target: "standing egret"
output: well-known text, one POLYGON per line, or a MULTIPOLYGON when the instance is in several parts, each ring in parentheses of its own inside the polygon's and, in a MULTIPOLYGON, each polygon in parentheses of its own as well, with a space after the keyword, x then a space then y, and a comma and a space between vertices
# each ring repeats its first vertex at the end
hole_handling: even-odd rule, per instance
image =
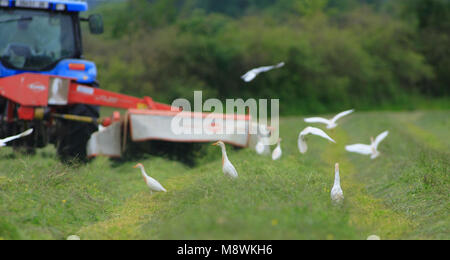
POLYGON ((33 133, 33 129, 28 129, 28 130, 20 134, 13 136, 2 139, 0 139, 0 147, 6 146, 6 143, 10 142, 17 139, 25 137, 33 133))
POLYGON ((337 162, 335 165, 335 178, 334 185, 331 191, 331 199, 333 203, 341 203, 344 199, 344 197, 342 189, 340 184, 339 165, 337 162))
POLYGON ((70 235, 67 239, 67 240, 72 241, 74 241, 81 240, 79 236, 75 235, 70 235))
POLYGON ((378 146, 388 135, 389 133, 390 132, 386 131, 377 136, 378 137, 374 140, 372 136, 371 139, 371 143, 370 145, 362 144, 358 144, 350 145, 346 146, 346 150, 349 152, 359 153, 360 154, 367 155, 371 155, 371 159, 373 159, 377 158, 380 154, 378 150, 378 146))
POLYGON ((264 144, 261 138, 259 138, 257 143, 255 147, 256 152, 258 152, 256 153, 260 155, 264 154, 264 153, 266 149, 264 144))
POLYGON ((245 82, 249 82, 253 80, 257 75, 261 73, 270 71, 271 70, 283 67, 285 64, 286 63, 282 62, 278 64, 273 66, 266 66, 253 69, 249 71, 241 77, 245 82))
POLYGON ((282 140, 280 137, 278 140, 278 142, 277 146, 272 153, 272 159, 275 161, 281 158, 282 154, 281 144, 280 144, 282 140))
POLYGON ((317 128, 311 127, 307 127, 299 134, 298 141, 298 146, 300 153, 304 154, 305 153, 307 152, 308 148, 305 137, 310 134, 319 136, 328 140, 334 143, 336 143, 333 139, 326 134, 323 130, 317 128))
POLYGON ((224 174, 234 179, 238 178, 238 174, 235 168, 231 162, 229 160, 227 155, 226 150, 225 144, 221 141, 219 141, 211 145, 218 146, 220 146, 222 151, 222 169, 224 174))
POLYGON ((327 129, 333 129, 339 125, 335 122, 341 118, 350 114, 354 112, 354 109, 346 111, 340 113, 333 118, 331 119, 327 119, 319 117, 306 118, 304 121, 308 123, 320 123, 325 124, 327 125, 327 129))
POLYGON ((147 185, 150 189, 151 193, 156 192, 167 192, 165 188, 156 180, 151 177, 149 177, 145 171, 144 166, 140 163, 137 164, 137 165, 132 168, 140 168, 143 178, 147 185))
POLYGON ((255 151, 256 149, 257 154, 262 155, 270 155, 271 152, 268 144, 267 146, 265 140, 267 140, 270 138, 271 132, 270 127, 262 124, 261 123, 258 127, 258 140, 255 146, 255 151))

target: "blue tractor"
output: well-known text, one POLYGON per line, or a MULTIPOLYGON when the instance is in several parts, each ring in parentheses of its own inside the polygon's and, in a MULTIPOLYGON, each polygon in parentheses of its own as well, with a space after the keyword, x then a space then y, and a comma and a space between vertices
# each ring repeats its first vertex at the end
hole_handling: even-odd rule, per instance
MULTIPOLYGON (((80 16, 80 12, 87 11, 88 7, 87 3, 82 1, 54 0, 0 0, 0 80, 24 73, 30 73, 57 76, 63 78, 75 79, 77 83, 94 87, 98 87, 97 78, 97 70, 94 63, 83 59, 81 26, 80 22, 87 22, 91 33, 100 35, 103 31, 103 23, 100 15, 91 15, 85 18, 80 16)), ((85 161, 86 155, 86 143, 93 132, 97 131, 98 126, 94 123, 87 123, 65 120, 18 120, 19 107, 0 94, 0 138, 12 135, 31 127, 35 130, 32 136, 14 143, 15 147, 24 147, 31 152, 38 147, 43 147, 50 143, 55 144, 59 156, 63 159, 79 158, 85 161)), ((57 106, 42 108, 43 119, 51 112, 95 118, 99 118, 99 107, 94 105, 76 104, 68 106, 57 106)))
MULTIPOLYGON (((253 124, 249 115, 242 116, 211 114, 219 121, 210 122, 208 129, 225 129, 225 122, 236 121, 232 126, 239 127, 238 121, 244 124, 245 133, 224 135, 203 133, 203 135, 177 134, 172 131, 172 119, 177 119, 180 108, 156 102, 150 97, 138 98, 100 89, 96 80, 97 72, 95 64, 83 59, 81 26, 79 22, 87 22, 91 33, 98 34, 103 33, 103 24, 101 16, 95 14, 85 18, 80 17, 80 12, 87 11, 87 3, 81 1, 53 0, 0 0, 0 138, 17 134, 29 128, 34 128, 33 135, 14 142, 11 146, 32 151, 51 143, 56 146, 58 154, 63 161, 72 161, 75 157, 84 162, 89 157, 101 155, 120 157, 124 152, 133 150, 158 154, 168 154, 173 158, 178 158, 187 162, 195 158, 195 153, 189 151, 198 150, 196 143, 215 141, 219 139, 239 147, 247 147, 256 140, 249 130, 253 124), (99 119, 99 106, 128 109, 124 118, 116 111, 111 118, 99 119), (93 134, 98 128, 98 123, 107 126, 117 127, 93 134), (144 143, 138 145, 133 142, 144 143)), ((183 112, 183 116, 187 121, 208 118, 207 114, 183 112)), ((195 124, 186 124, 183 129, 191 130, 195 128, 195 124)))

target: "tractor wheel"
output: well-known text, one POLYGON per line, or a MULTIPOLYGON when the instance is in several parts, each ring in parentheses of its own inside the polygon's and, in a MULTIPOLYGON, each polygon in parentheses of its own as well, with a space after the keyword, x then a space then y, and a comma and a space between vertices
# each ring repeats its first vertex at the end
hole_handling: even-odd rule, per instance
MULTIPOLYGON (((58 155, 63 162, 68 163, 74 163, 78 162, 87 163, 88 161, 86 148, 88 140, 94 132, 98 130, 98 126, 96 124, 79 122, 66 120, 58 120, 57 141, 56 143, 58 155)), ((99 107, 80 104, 78 105, 74 105, 65 112, 69 114, 99 118, 99 107)))

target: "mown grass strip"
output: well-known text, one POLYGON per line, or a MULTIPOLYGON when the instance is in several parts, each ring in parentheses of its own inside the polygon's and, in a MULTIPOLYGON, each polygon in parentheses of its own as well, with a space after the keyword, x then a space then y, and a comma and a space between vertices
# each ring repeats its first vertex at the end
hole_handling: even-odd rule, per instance
MULTIPOLYGON (((355 227, 367 236, 374 234, 378 235, 383 239, 400 239, 409 231, 417 225, 404 216, 384 205, 383 201, 374 197, 367 193, 366 185, 358 180, 356 167, 349 161, 345 150, 345 146, 349 141, 348 135, 342 130, 334 131, 334 137, 340 142, 336 145, 328 146, 322 155, 322 159, 326 164, 329 171, 332 171, 334 162, 338 162, 340 165, 341 180, 346 202, 349 206, 350 218, 350 225, 355 227)), ((372 176, 372 178, 377 178, 377 176, 372 176)))
MULTIPOLYGON (((365 185, 368 194, 382 200, 385 205, 394 211, 403 215, 417 225, 401 238, 407 239, 448 239, 450 235, 449 227, 450 219, 448 213, 450 209, 450 201, 447 193, 450 188, 450 170, 447 151, 438 145, 426 143, 434 139, 419 137, 405 125, 410 124, 416 124, 422 129, 421 117, 429 120, 428 127, 433 127, 433 123, 439 125, 441 116, 435 117, 434 112, 416 112, 412 113, 363 113, 357 114, 343 128, 352 139, 352 143, 367 140, 370 135, 386 130, 391 131, 388 137, 380 146, 381 156, 373 161, 360 155, 348 153, 349 160, 356 168, 356 178, 365 185)), ((425 132, 427 136, 433 136, 441 133, 436 129, 436 133, 425 132)))
POLYGON ((142 225, 150 221, 153 216, 153 213, 165 207, 162 203, 167 203, 169 199, 174 196, 172 194, 190 184, 196 177, 192 175, 185 174, 182 176, 178 176, 170 179, 165 182, 165 186, 169 193, 154 193, 151 195, 149 191, 140 192, 129 199, 122 205, 115 210, 109 219, 83 228, 77 233, 82 239, 92 240, 101 239, 127 240, 136 239, 142 239, 141 229, 142 225))

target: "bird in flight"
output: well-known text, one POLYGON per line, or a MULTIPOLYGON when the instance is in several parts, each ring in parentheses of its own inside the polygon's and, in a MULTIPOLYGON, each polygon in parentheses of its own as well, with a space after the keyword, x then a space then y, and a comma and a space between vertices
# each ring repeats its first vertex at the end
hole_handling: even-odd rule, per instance
POLYGON ((389 132, 390 131, 386 131, 377 136, 375 140, 373 139, 375 138, 371 137, 371 143, 370 145, 362 144, 358 144, 350 145, 346 146, 346 150, 349 152, 357 153, 365 155, 371 155, 371 159, 373 159, 377 158, 380 154, 379 150, 378 152, 378 147, 381 142, 388 136, 389 132))
POLYGON ((333 139, 326 134, 323 130, 317 128, 311 127, 307 127, 299 134, 298 141, 298 146, 300 153, 304 154, 305 153, 307 152, 308 148, 306 141, 306 136, 311 134, 314 135, 319 136, 328 140, 334 143, 336 143, 333 139))
POLYGON ((245 82, 250 82, 257 77, 260 73, 267 72, 271 70, 280 68, 284 66, 286 64, 283 62, 279 63, 279 64, 271 66, 265 66, 253 69, 249 71, 241 77, 245 82))
POLYGON ((28 129, 28 130, 20 134, 13 136, 2 139, 0 139, 0 147, 6 146, 7 143, 17 139, 25 137, 33 133, 33 129, 28 129))
POLYGON ((339 125, 335 122, 341 118, 350 114, 354 112, 354 109, 346 111, 340 113, 333 118, 331 119, 327 119, 320 117, 305 118, 307 119, 303 120, 308 123, 321 123, 327 125, 327 129, 333 129, 339 125))

